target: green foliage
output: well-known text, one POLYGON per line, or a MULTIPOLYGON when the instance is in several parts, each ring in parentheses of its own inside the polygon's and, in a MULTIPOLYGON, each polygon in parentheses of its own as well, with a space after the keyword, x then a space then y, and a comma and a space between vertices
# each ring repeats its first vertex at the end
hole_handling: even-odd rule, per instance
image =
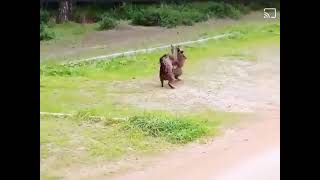
POLYGON ((64 65, 56 64, 45 64, 40 66, 40 75, 55 76, 69 76, 80 75, 78 68, 74 67, 69 67, 64 65))
POLYGON ((53 32, 49 31, 47 25, 43 23, 40 23, 40 41, 45 40, 49 40, 54 38, 55 36, 55 34, 53 32))
POLYGON ((40 9, 40 23, 42 23, 47 24, 49 20, 50 16, 49 17, 49 12, 45 10, 40 9))
POLYGON ((138 10, 132 12, 130 17, 132 17, 132 23, 137 25, 154 26, 171 27, 175 27, 178 25, 191 25, 197 22, 206 21, 210 17, 215 17, 222 18, 226 17, 235 18, 239 18, 243 14, 248 13, 248 9, 245 9, 244 6, 234 6, 230 4, 215 2, 210 2, 206 3, 191 3, 178 5, 172 4, 157 6, 149 7, 145 7, 138 10))
POLYGON ((237 7, 230 4, 225 3, 221 2, 209 2, 206 8, 202 9, 202 10, 210 16, 213 17, 223 18, 226 17, 235 18, 239 18, 241 14, 241 12, 237 7))
POLYGON ((99 25, 98 29, 100 30, 104 30, 113 29, 118 23, 115 18, 108 16, 110 15, 105 15, 105 17, 104 15, 98 23, 99 25))
POLYGON ((48 30, 48 23, 50 19, 50 16, 48 11, 42 10, 40 8, 40 41, 45 40, 49 40, 54 38, 55 36, 56 35, 52 32, 48 30))
POLYGON ((99 21, 100 19, 101 21, 101 15, 109 11, 109 8, 107 8, 101 5, 89 5, 91 6, 79 7, 79 6, 74 9, 72 17, 72 20, 79 23, 94 23, 99 21))
MULTIPOLYGON (((231 0, 227 2, 220 0, 209 0, 205 2, 193 2, 189 0, 180 1, 174 0, 164 0, 159 4, 127 4, 124 6, 113 7, 100 4, 85 6, 78 6, 73 10, 72 20, 79 23, 92 23, 99 22, 100 27, 99 30, 110 29, 114 28, 117 20, 130 20, 134 25, 155 26, 159 26, 171 28, 180 25, 192 25, 197 22, 206 21, 209 17, 224 18, 228 17, 235 19, 241 17, 241 15, 249 13, 250 10, 257 10, 268 6, 280 9, 279 1, 275 0, 267 1, 268 0, 246 1, 239 1, 231 0), (108 13, 108 17, 104 15, 108 13)), ((47 24, 50 18, 48 11, 40 10, 40 14, 41 22, 47 24)))

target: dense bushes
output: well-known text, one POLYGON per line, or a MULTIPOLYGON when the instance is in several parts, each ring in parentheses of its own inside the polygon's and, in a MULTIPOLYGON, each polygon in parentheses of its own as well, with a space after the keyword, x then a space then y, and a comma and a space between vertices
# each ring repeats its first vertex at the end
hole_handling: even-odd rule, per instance
MULTIPOLYGON (((255 1, 251 0, 245 1, 229 0, 227 4, 224 0, 209 0, 205 2, 193 2, 190 0, 176 1, 178 0, 163 0, 161 4, 128 4, 124 6, 118 6, 114 7, 101 4, 86 6, 78 6, 73 10, 72 20, 79 23, 93 23, 98 22, 100 30, 115 28, 117 20, 130 20, 134 25, 155 26, 159 26, 171 28, 180 25, 192 25, 197 22, 206 21, 209 17, 224 18, 231 18, 236 19, 252 10, 260 9, 267 6, 279 8, 277 0, 270 0, 270 2, 266 0, 257 0, 255 1), (106 13, 108 15, 102 15, 106 13)), ((41 21, 48 26, 49 14, 45 11, 40 11, 41 21)))
POLYGON ((101 30, 113 29, 118 23, 117 23, 116 19, 112 17, 108 14, 105 14, 105 15, 100 18, 102 19, 98 22, 99 26, 98 29, 101 30))
POLYGON ((42 23, 40 23, 40 41, 43 40, 49 40, 54 38, 55 36, 53 32, 49 31, 46 24, 42 23))
POLYGON ((234 6, 230 4, 214 2, 210 2, 206 3, 195 3, 183 5, 164 5, 156 7, 150 7, 142 9, 136 11, 132 18, 132 23, 138 25, 153 26, 174 27, 178 25, 191 25, 197 22, 206 21, 210 17, 225 18, 223 17, 238 18, 242 15, 240 14, 249 13, 248 9, 247 9, 242 6, 238 5, 239 6, 234 6))
POLYGON ((72 19, 74 21, 78 23, 93 23, 98 21, 101 19, 101 15, 106 12, 110 10, 104 7, 105 6, 91 5, 93 6, 81 7, 76 7, 73 12, 72 19))
POLYGON ((49 40, 54 38, 54 33, 48 30, 48 25, 47 25, 49 21, 50 17, 49 13, 47 11, 41 10, 40 11, 40 41, 43 40, 49 40))
POLYGON ((49 17, 49 12, 44 10, 41 10, 40 8, 40 23, 42 23, 47 24, 49 20, 50 16, 49 17))

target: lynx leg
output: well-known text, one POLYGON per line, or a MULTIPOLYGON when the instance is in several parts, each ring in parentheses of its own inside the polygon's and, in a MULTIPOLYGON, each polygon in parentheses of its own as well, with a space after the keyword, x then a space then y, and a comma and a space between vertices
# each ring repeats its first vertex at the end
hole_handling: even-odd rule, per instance
POLYGON ((168 82, 168 84, 172 89, 176 89, 175 88, 172 84, 172 82, 168 82))
POLYGON ((181 81, 182 79, 179 78, 179 76, 175 76, 175 78, 177 81, 181 81))

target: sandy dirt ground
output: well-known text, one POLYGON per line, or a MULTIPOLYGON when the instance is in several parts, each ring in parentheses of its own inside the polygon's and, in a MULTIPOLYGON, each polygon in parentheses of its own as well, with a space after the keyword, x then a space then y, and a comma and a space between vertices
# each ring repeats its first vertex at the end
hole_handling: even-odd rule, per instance
POLYGON ((175 91, 170 89, 166 83, 164 88, 161 88, 159 78, 156 73, 153 79, 143 80, 133 80, 124 82, 122 81, 112 83, 108 88, 112 93, 112 90, 125 89, 130 89, 131 93, 114 93, 114 99, 117 99, 119 103, 124 103, 147 109, 160 109, 174 111, 184 111, 208 109, 235 112, 254 112, 258 110, 266 110, 271 109, 280 105, 280 71, 279 48, 273 47, 257 49, 257 60, 219 59, 210 59, 206 60, 200 65, 197 71, 185 72, 182 77, 185 81, 177 82, 175 91))
POLYGON ((194 180, 198 179, 205 180, 255 180, 259 179, 278 180, 280 176, 280 166, 279 147, 280 141, 279 112, 273 111, 274 112, 262 113, 256 117, 258 122, 247 124, 237 128, 229 129, 224 136, 214 139, 210 142, 204 145, 194 145, 176 152, 170 153, 161 159, 155 161, 152 165, 147 168, 111 178, 105 178, 103 179, 124 180, 145 180, 149 179, 158 180, 162 179, 175 180, 194 180))
POLYGON ((167 87, 161 88, 158 76, 149 79, 115 82, 107 88, 114 88, 115 91, 121 89, 130 89, 130 93, 113 93, 114 99, 118 99, 119 103, 126 103, 146 109, 170 109, 176 111, 185 111, 207 109, 237 112, 249 112, 253 115, 238 125, 226 128, 224 135, 210 139, 204 144, 194 143, 170 152, 165 152, 158 156, 144 159, 126 159, 113 166, 101 163, 91 167, 77 168, 65 174, 65 179, 101 179, 124 180, 155 180, 159 179, 180 180, 212 179, 217 180, 258 180, 276 180, 280 179, 280 48, 273 46, 255 50, 257 58, 253 60, 240 60, 229 58, 204 60, 199 69, 184 73, 182 82, 178 83, 176 89, 172 90, 167 87), (117 167, 124 164, 128 165, 126 171, 121 172, 117 167), (110 171, 118 172, 111 176, 110 171))
MULTIPOLYGON (((145 180, 149 179, 188 180, 202 179, 225 180, 262 180, 266 179, 271 180, 276 180, 280 179, 280 53, 279 48, 267 48, 257 51, 257 61, 219 60, 214 61, 210 60, 205 61, 205 68, 193 74, 185 75, 184 83, 175 90, 171 91, 167 89, 153 88, 160 85, 150 82, 150 89, 147 88, 144 92, 125 97, 123 98, 132 104, 146 108, 172 108, 190 110, 201 106, 216 109, 238 112, 252 112, 255 114, 250 121, 246 121, 239 126, 227 129, 225 135, 213 139, 204 145, 194 144, 175 152, 171 152, 156 160, 149 167, 137 171, 133 171, 111 178, 102 178, 102 179, 125 180, 145 180), (157 101, 157 97, 168 99, 165 105, 157 101)), ((121 86, 121 84, 113 84, 116 86, 121 86)), ((138 82, 133 84, 139 86, 138 82)), ((126 84, 126 86, 130 86, 130 83, 126 84)))
POLYGON ((122 23, 112 30, 104 31, 95 31, 87 34, 77 43, 67 44, 62 42, 60 43, 54 43, 50 45, 40 45, 40 52, 41 62, 51 59, 70 60, 75 60, 89 57, 109 54, 124 51, 142 48, 153 47, 164 45, 171 43, 197 39, 201 37, 206 37, 207 33, 229 25, 249 22, 264 21, 262 12, 252 12, 238 20, 226 19, 210 19, 209 21, 198 23, 193 26, 180 26, 171 29, 160 27, 133 26, 126 23, 122 23))

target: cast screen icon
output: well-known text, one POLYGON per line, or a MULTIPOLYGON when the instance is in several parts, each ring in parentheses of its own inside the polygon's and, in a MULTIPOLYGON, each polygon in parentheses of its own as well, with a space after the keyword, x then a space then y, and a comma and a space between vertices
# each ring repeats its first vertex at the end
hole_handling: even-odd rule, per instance
POLYGON ((272 18, 272 19, 276 18, 276 8, 264 8, 264 18, 268 19, 272 18))

